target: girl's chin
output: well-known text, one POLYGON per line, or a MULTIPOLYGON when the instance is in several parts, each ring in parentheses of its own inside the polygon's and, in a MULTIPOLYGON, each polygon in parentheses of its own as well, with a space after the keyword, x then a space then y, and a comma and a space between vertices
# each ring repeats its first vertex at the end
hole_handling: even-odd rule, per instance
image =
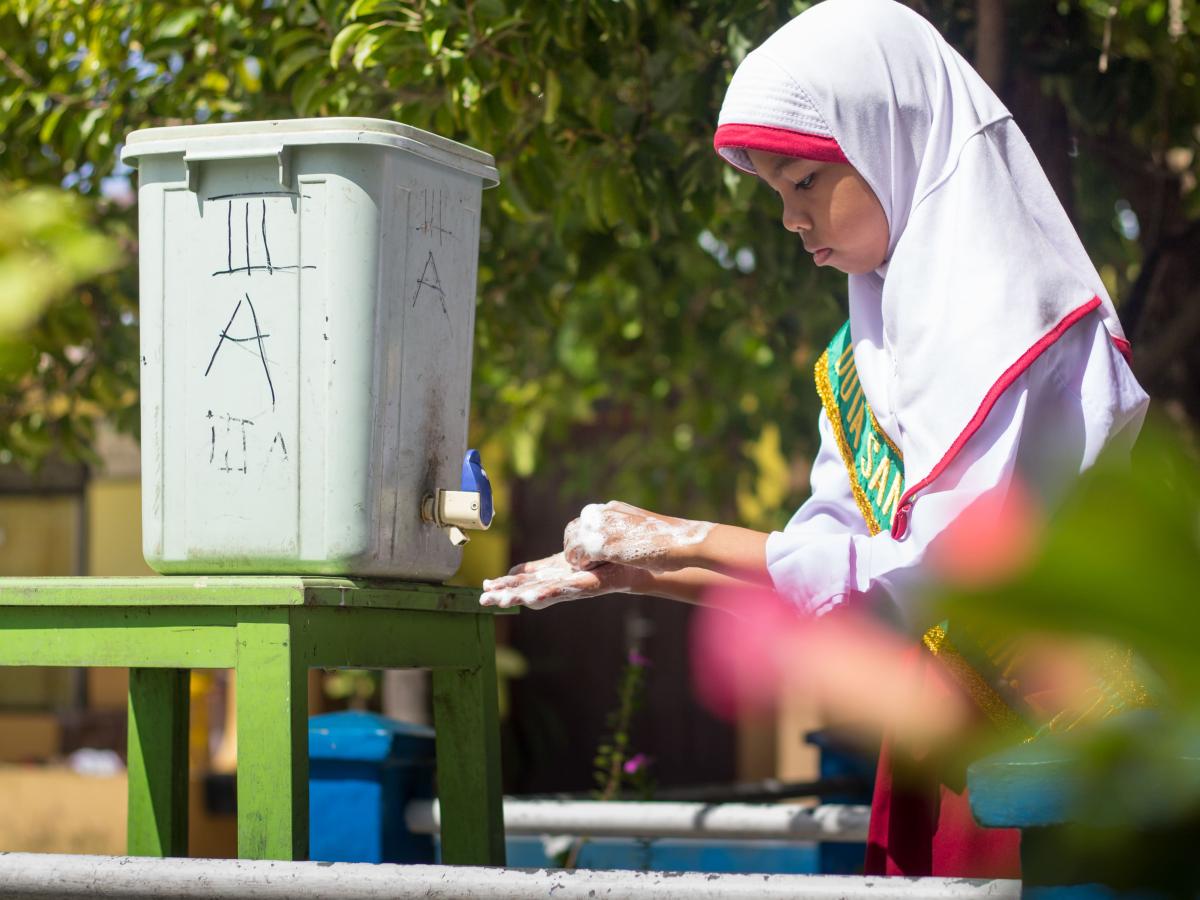
POLYGON ((813 255, 813 263, 819 267, 828 267, 848 275, 866 274, 875 268, 847 258, 833 250, 824 249, 813 255))
POLYGON ((849 275, 863 275, 868 274, 876 270, 879 266, 874 266, 860 262, 856 264, 850 261, 839 261, 829 263, 830 267, 834 268, 843 273, 849 275))

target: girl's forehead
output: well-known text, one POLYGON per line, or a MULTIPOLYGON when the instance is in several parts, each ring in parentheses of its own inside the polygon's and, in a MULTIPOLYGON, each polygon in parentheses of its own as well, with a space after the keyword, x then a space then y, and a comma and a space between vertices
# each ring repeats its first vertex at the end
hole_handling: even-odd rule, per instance
POLYGON ((765 180, 777 177, 793 168, 802 169, 807 173, 830 169, 844 169, 857 175, 857 171, 851 164, 812 159, 807 157, 781 154, 763 150, 747 149, 747 153, 754 167, 756 174, 765 180))
POLYGON ((748 148, 747 153, 757 168, 761 171, 764 167, 770 169, 779 169, 792 163, 804 161, 802 157, 787 155, 759 149, 748 148))
POLYGON ((761 150, 749 148, 746 151, 760 174, 771 173, 776 173, 794 164, 806 164, 811 166, 822 165, 820 161, 802 156, 778 153, 767 150, 761 150))

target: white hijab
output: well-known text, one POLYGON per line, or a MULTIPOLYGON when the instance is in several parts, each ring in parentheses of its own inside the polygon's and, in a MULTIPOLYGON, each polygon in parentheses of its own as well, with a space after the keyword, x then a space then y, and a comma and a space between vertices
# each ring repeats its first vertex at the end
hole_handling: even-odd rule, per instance
POLYGON ((891 228, 887 261, 875 272, 848 278, 851 332, 860 380, 878 420, 904 453, 906 489, 894 521, 893 537, 903 537, 914 497, 937 478, 982 422, 1001 393, 1048 346, 1079 319, 1096 309, 1122 352, 1128 351, 1112 302, 1024 136, 995 94, 928 22, 895 0, 825 0, 789 22, 745 58, 735 73, 722 106, 715 145, 724 158, 744 171, 755 171, 744 148, 780 151, 780 137, 796 139, 794 155, 829 159, 828 152, 808 152, 812 143, 835 145, 875 191, 891 228))

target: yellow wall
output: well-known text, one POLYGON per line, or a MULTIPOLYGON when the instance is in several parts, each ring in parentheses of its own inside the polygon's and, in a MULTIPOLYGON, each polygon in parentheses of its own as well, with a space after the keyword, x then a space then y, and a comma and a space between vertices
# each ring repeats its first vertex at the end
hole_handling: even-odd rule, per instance
POLYGON ((94 576, 129 576, 154 574, 143 560, 141 540, 141 499, 140 482, 137 478, 109 479, 98 478, 90 481, 87 490, 87 574, 94 576))
MULTIPOLYGON (((143 560, 141 538, 141 495, 139 478, 94 478, 89 482, 87 490, 87 574, 95 576, 137 576, 154 574, 143 560)), ((87 670, 88 704, 91 709, 123 709, 126 704, 128 682, 127 669, 93 668, 87 670)))
POLYGON ((67 495, 2 495, 0 499, 0 576, 34 576, 69 575, 76 574, 79 556, 80 503, 78 497, 67 495))
POLYGON ((0 817, 0 850, 11 852, 45 852, 119 855, 125 852, 125 831, 127 782, 124 774, 108 776, 81 775, 62 768, 21 766, 0 766, 0 797, 6 810, 21 812, 0 817))
MULTIPOLYGON (((140 482, 136 476, 116 478, 95 477, 88 483, 84 501, 69 495, 36 495, 0 496, 0 576, 45 576, 78 574, 82 540, 87 541, 83 551, 84 574, 108 576, 153 574, 143 561, 141 549, 140 482)), ((71 707, 71 670, 62 668, 21 668, 0 670, 0 709, 43 709, 71 707)), ((126 669, 88 669, 86 676, 89 708, 101 710, 123 709, 126 703, 127 679, 126 669)), ((30 742, 32 732, 20 722, 0 716, 0 758, 15 759, 35 758, 57 752, 57 741, 42 741, 38 753, 30 742)))
MULTIPOLYGON (((80 499, 75 495, 0 495, 0 576, 56 576, 76 574, 79 562, 80 499)), ((0 708, 24 709, 68 706, 71 700, 71 674, 69 669, 35 668, 0 669, 0 708)), ((23 750, 15 756, 9 752, 6 758, 22 758, 27 754, 23 750)))

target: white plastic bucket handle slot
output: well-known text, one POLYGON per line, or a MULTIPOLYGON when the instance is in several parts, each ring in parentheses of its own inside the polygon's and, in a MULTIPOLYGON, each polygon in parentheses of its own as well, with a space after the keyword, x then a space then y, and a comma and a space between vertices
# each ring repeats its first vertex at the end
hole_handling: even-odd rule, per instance
POLYGON ((290 162, 288 148, 282 145, 250 149, 199 150, 191 149, 185 151, 184 160, 188 189, 193 192, 197 192, 200 181, 200 163, 221 160, 275 159, 278 167, 278 182, 283 189, 289 189, 291 179, 290 162))

